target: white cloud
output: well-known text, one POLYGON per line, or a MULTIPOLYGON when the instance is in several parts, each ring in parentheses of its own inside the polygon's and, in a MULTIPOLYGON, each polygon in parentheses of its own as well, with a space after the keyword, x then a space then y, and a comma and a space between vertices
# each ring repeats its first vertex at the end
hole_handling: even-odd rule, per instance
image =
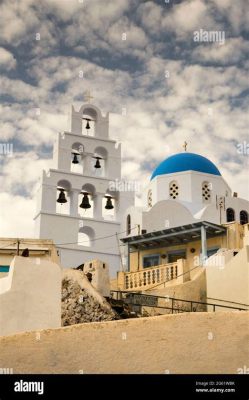
POLYGON ((214 0, 207 2, 199 0, 185 1, 168 8, 166 2, 163 8, 151 1, 134 7, 136 2, 119 0, 115 1, 84 0, 83 4, 73 0, 47 0, 43 3, 32 0, 10 1, 2 7, 4 22, 0 28, 3 39, 13 46, 27 45, 27 62, 22 64, 25 69, 25 80, 21 78, 21 69, 18 79, 2 76, 0 83, 2 95, 13 98, 13 104, 0 107, 0 116, 3 123, 1 141, 19 141, 23 146, 28 145, 33 149, 23 153, 14 148, 14 158, 5 158, 1 171, 0 185, 5 192, 0 195, 0 209, 5 211, 0 227, 0 235, 17 236, 32 236, 35 191, 42 169, 49 167, 51 160, 44 160, 42 154, 36 154, 44 145, 51 146, 58 131, 67 130, 66 121, 72 102, 77 108, 82 104, 85 92, 90 89, 94 97, 94 103, 105 112, 110 111, 111 127, 110 135, 122 141, 123 165, 123 176, 146 184, 155 165, 172 153, 182 151, 182 144, 186 139, 189 144, 189 150, 207 156, 217 165, 232 188, 247 198, 247 168, 241 164, 248 158, 237 154, 235 140, 242 142, 248 138, 248 110, 244 94, 248 89, 247 68, 249 64, 244 60, 242 66, 238 64, 249 47, 241 37, 231 38, 222 46, 210 45, 191 48, 193 30, 225 27, 216 17, 222 15, 229 20, 234 32, 239 29, 238 19, 245 21, 247 16, 235 12, 230 0, 214 0), (161 35, 168 32, 175 34, 178 41, 168 43, 162 42, 161 35), (67 51, 78 56, 57 54, 63 43, 67 51), (140 65, 130 63, 127 69, 127 56, 139 59, 140 65), (200 65, 203 61, 219 62, 219 67, 200 65), (172 56, 167 44, 172 45, 179 57, 172 56), (120 113, 125 106, 128 114, 122 117, 114 113, 120 113), (41 41, 35 41, 35 32, 41 32, 41 41), (178 39, 185 39, 188 49, 183 47, 178 39), (232 103, 238 98, 241 102, 239 107, 232 103), (127 41, 122 41, 122 33, 127 33, 127 41), (54 19, 49 21, 46 13, 52 14, 54 19), (102 50, 109 52, 110 56, 103 56, 102 50), (35 106, 40 108, 40 115, 36 114, 35 106), (83 80, 79 76, 80 71, 84 72, 83 80), (22 190, 29 198, 20 195, 22 190), (185 55, 191 59, 191 63, 187 62, 185 55), (32 56, 28 60, 28 48, 32 56), (95 58, 89 59, 93 51, 95 58), (167 70, 170 77, 164 77, 167 70), (63 19, 63 27, 58 23, 63 19))
POLYGON ((16 61, 12 53, 5 49, 6 48, 0 47, 0 67, 2 67, 8 70, 14 69, 16 65, 16 61))
POLYGON ((192 56, 193 60, 201 62, 207 62, 211 63, 215 62, 222 65, 233 64, 246 59, 249 52, 249 42, 242 39, 242 37, 237 37, 235 38, 227 38, 224 45, 221 45, 217 43, 212 44, 200 45, 192 52, 192 56))
POLYGON ((35 211, 35 200, 25 198, 21 196, 14 196, 8 193, 0 193, 0 207, 1 229, 0 231, 1 237, 8 237, 12 238, 21 237, 29 238, 34 237, 34 223, 32 217, 35 211))

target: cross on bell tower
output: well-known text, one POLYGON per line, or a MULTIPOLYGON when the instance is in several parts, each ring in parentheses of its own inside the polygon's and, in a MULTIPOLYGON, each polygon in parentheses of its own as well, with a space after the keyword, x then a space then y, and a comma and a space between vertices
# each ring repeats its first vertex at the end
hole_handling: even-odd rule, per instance
POLYGON ((91 93, 89 89, 86 93, 85 97, 84 95, 85 100, 89 103, 91 103, 91 99, 92 101, 94 97, 90 95, 92 94, 91 93))
POLYGON ((188 143, 185 141, 184 142, 183 147, 186 153, 187 149, 188 143))

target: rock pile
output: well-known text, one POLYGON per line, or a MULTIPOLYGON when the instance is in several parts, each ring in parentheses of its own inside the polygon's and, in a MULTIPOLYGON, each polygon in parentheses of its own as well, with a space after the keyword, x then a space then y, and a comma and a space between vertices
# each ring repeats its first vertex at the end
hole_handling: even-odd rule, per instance
POLYGON ((108 303, 91 285, 87 280, 83 272, 79 271, 71 271, 70 274, 65 272, 62 282, 62 326, 70 325, 89 322, 108 321, 113 320, 118 318, 116 313, 112 309, 108 303))

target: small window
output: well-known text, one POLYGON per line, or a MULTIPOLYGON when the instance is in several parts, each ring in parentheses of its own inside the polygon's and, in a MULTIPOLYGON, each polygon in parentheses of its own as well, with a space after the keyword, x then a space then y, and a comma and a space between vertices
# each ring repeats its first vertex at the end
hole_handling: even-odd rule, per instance
POLYGON ((241 225, 248 224, 248 215, 247 211, 243 210, 241 211, 240 212, 240 223, 241 225))
POLYGON ((211 184, 208 182, 203 182, 202 185, 202 199, 204 203, 207 203, 211 201, 211 184))
POLYGON ((150 268, 154 266, 158 266, 160 263, 160 255, 147 255, 149 256, 144 256, 143 259, 143 268, 150 268))
POLYGON ((150 209, 152 206, 152 190, 150 190, 148 191, 147 200, 147 204, 150 209))
POLYGON ((174 181, 170 183, 169 188, 169 192, 170 198, 175 199, 177 199, 179 195, 179 186, 177 182, 175 181, 174 181))
POLYGON ((227 222, 231 222, 235 221, 235 213, 233 209, 232 208, 228 208, 226 211, 226 216, 227 222))
POLYGON ((128 216, 127 214, 126 226, 126 230, 128 236, 131 232, 131 218, 130 214, 128 216))

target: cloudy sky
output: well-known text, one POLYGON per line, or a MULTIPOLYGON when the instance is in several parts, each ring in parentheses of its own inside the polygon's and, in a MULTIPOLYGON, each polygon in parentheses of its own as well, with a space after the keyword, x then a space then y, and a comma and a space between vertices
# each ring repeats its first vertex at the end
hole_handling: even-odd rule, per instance
POLYGON ((188 150, 208 157, 215 163, 232 188, 242 197, 249 199, 248 186, 248 167, 249 149, 248 128, 249 44, 248 39, 249 9, 247 0, 158 0, 152 1, 128 0, 0 0, 0 46, 1 144, 13 145, 13 156, 0 155, 0 236, 19 237, 32 237, 36 190, 42 169, 50 168, 52 153, 52 146, 58 131, 66 130, 71 103, 78 108, 84 101, 84 94, 90 89, 94 97, 94 103, 106 112, 111 112, 111 136, 122 142, 123 174, 125 178, 138 180, 145 184, 155 166, 169 155, 183 150, 182 145, 185 140, 189 143, 188 150), (207 32, 214 31, 225 34, 225 43, 193 41, 194 32, 202 30, 207 32), (243 144, 244 151, 237 151, 243 144), (126 107, 126 116, 121 114, 126 107))

